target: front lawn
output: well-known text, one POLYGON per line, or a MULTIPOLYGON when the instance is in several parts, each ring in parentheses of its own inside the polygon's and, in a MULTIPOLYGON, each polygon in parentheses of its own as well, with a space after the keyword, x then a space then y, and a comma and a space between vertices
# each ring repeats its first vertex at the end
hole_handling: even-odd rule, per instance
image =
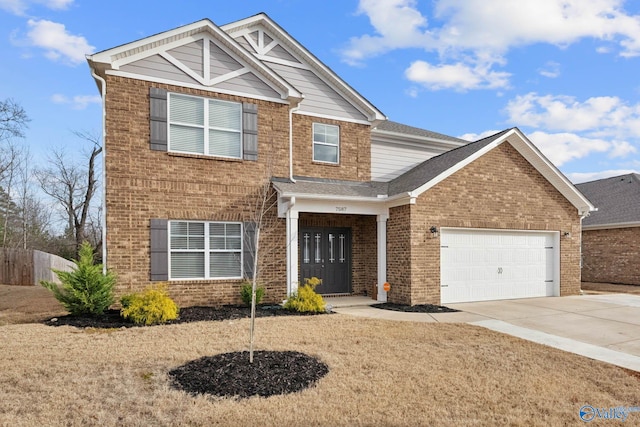
MULTIPOLYGON (((102 426, 195 425, 351 426, 482 425, 581 425, 578 412, 585 403, 599 408, 638 406, 639 378, 620 368, 466 324, 411 323, 358 318, 337 314, 328 316, 259 318, 256 322, 258 350, 297 351, 316 357, 329 366, 329 373, 313 387, 298 393, 267 398, 227 399, 190 395, 172 388, 167 372, 189 361, 221 353, 247 349, 249 319, 188 323, 142 328, 114 329, 78 329, 70 326, 52 327, 40 324, 0 325, 0 424, 16 426, 98 425, 102 426)), ((630 413, 627 422, 640 423, 640 413, 630 413)))

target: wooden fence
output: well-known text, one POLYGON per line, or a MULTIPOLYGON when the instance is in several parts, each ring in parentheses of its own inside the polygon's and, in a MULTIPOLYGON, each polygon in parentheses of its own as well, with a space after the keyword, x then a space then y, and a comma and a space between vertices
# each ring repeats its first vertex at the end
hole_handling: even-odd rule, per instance
POLYGON ((58 282, 57 276, 51 270, 51 268, 66 271, 70 271, 74 264, 70 261, 55 255, 35 250, 12 249, 8 248, 0 248, 0 284, 25 286, 38 285, 43 280, 58 282))

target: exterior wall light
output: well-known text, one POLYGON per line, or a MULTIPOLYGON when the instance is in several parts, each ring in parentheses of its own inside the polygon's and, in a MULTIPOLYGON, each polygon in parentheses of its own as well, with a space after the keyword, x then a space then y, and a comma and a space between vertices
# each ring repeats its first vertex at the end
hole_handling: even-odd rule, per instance
POLYGON ((571 236, 571 232, 567 231, 565 231, 564 233, 563 231, 563 236, 566 238, 570 238, 571 236))
POLYGON ((431 232, 432 238, 438 237, 439 233, 437 227, 435 226, 431 226, 429 230, 431 232))

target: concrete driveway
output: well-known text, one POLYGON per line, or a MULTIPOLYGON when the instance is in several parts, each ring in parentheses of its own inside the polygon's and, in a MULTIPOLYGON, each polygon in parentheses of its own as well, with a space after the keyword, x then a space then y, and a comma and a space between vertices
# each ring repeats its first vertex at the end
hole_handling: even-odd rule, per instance
POLYGON ((403 320, 425 322, 462 322, 480 326, 627 368, 640 371, 640 295, 620 294, 603 294, 561 297, 552 297, 451 304, 446 306, 462 311, 455 313, 421 314, 417 313, 401 313, 377 309, 365 306, 338 308, 335 311, 347 314, 395 320, 403 320))

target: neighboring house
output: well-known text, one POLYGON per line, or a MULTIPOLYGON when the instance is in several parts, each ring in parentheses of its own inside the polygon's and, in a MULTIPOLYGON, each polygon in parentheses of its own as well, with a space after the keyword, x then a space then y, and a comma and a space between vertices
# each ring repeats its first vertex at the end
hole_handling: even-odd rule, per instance
POLYGON ((366 294, 376 285, 378 300, 414 304, 576 294, 580 291, 580 220, 594 207, 518 129, 510 129, 473 143, 389 121, 384 115, 263 13, 219 28, 207 19, 88 56, 89 65, 104 98, 105 130, 105 263, 119 276, 118 293, 129 292, 160 282, 168 282, 171 295, 182 305, 238 303, 241 282, 252 273, 253 214, 258 190, 270 179, 278 200, 270 218, 272 224, 261 235, 261 246, 270 249, 259 258, 260 280, 270 301, 280 301, 296 290, 305 277, 317 276, 324 281, 317 290, 324 294, 366 294), (391 284, 390 292, 383 291, 385 281, 391 284))
POLYGON ((640 285, 640 175, 634 173, 575 185, 598 209, 583 220, 582 235, 582 280, 589 282, 602 282, 640 285))

